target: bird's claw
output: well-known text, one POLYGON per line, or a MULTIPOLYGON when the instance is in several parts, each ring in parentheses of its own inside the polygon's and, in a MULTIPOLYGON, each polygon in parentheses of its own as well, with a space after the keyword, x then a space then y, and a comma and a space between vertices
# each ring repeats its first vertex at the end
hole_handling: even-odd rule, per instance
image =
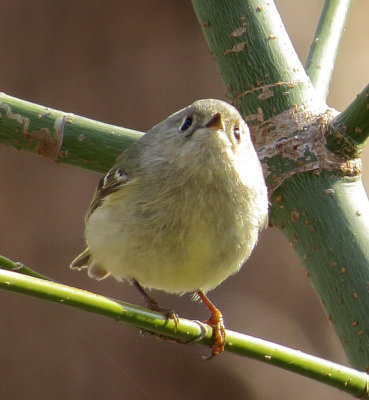
POLYGON ((202 357, 207 360, 208 360, 216 356, 221 354, 224 350, 226 333, 222 314, 218 309, 217 312, 212 313, 210 318, 205 323, 212 327, 213 331, 213 337, 214 343, 213 343, 210 355, 206 357, 202 357))
POLYGON ((165 323, 166 325, 169 320, 173 320, 176 329, 178 326, 179 322, 179 318, 177 314, 175 313, 173 309, 168 308, 164 308, 160 306, 159 306, 157 302, 152 302, 150 305, 150 309, 161 313, 166 317, 166 321, 165 323))
POLYGON ((224 324, 223 320, 223 316, 221 312, 209 299, 204 292, 198 290, 197 294, 201 300, 206 306, 209 310, 211 314, 209 319, 205 323, 212 327, 213 331, 213 338, 214 342, 212 346, 211 354, 204 359, 209 359, 221 354, 224 350, 226 333, 224 324))

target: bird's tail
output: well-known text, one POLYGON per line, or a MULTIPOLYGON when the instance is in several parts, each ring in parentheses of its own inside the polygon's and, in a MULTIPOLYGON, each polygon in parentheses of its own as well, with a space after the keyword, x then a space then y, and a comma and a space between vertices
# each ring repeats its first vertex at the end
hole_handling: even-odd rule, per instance
POLYGON ((80 254, 71 262, 70 267, 72 269, 76 269, 80 270, 88 267, 90 262, 90 253, 88 248, 87 248, 80 254))
POLYGON ((74 259, 70 265, 70 269, 76 269, 80 270, 88 268, 88 276, 95 279, 100 280, 104 279, 111 274, 99 263, 94 262, 91 258, 90 250, 87 248, 79 255, 74 259))

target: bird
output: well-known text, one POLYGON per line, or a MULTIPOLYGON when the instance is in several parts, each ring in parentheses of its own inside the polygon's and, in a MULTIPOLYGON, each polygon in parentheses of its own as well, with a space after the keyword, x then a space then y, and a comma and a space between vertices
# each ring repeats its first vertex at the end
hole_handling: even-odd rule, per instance
POLYGON ((146 291, 155 289, 178 295, 194 293, 210 311, 210 318, 206 321, 213 329, 213 343, 210 358, 224 352, 225 330, 222 312, 208 298, 207 293, 239 270, 249 257, 258 240, 259 231, 266 226, 268 218, 268 196, 261 165, 251 139, 249 128, 235 107, 223 101, 214 99, 202 99, 176 112, 149 130, 119 156, 115 164, 100 181, 97 188, 85 219, 85 240, 88 247, 69 265, 73 269, 87 269, 88 276, 100 280, 110 275, 120 281, 128 281, 137 288, 151 309, 162 312, 168 317, 176 320, 177 316, 169 309, 162 308, 146 291))

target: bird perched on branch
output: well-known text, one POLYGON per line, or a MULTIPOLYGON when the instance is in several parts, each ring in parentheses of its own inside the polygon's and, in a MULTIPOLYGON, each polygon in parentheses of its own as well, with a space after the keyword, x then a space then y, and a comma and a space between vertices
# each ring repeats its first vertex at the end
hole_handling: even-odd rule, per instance
POLYGON ((196 293, 212 313, 208 322, 213 328, 214 342, 211 355, 218 355, 224 350, 225 333, 222 315, 205 294, 216 287, 229 276, 237 272, 249 256, 257 241, 259 230, 266 226, 268 204, 267 191, 258 158, 250 138, 249 130, 236 108, 220 100, 207 99, 197 101, 172 115, 151 129, 135 143, 121 154, 116 163, 100 182, 86 217, 85 237, 88 248, 71 263, 71 268, 86 268, 90 277, 102 279, 110 275, 119 280, 127 280, 136 285, 151 309, 165 312, 168 317, 176 318, 173 314, 160 307, 144 289, 158 289, 172 294, 196 293))

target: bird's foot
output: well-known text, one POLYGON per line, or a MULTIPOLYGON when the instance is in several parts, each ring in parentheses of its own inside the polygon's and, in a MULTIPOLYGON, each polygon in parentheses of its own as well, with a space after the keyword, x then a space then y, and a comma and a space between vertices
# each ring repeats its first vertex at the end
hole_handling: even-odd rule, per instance
POLYGON ((136 280, 132 279, 131 281, 143 298, 148 308, 154 311, 156 311, 162 313, 166 318, 166 324, 169 320, 173 320, 176 328, 177 328, 179 321, 178 315, 175 313, 173 309, 161 307, 156 300, 151 297, 136 280))
POLYGON ((210 359, 215 356, 219 355, 224 351, 226 334, 223 320, 223 316, 221 312, 208 298, 202 291, 198 291, 197 293, 199 297, 202 301, 207 307, 211 313, 210 317, 205 323, 212 327, 213 331, 213 339, 214 341, 210 355, 204 359, 210 359))
POLYGON ((214 342, 209 356, 205 357, 205 359, 210 359, 215 356, 219 355, 224 351, 225 343, 225 336, 226 336, 222 313, 218 310, 212 313, 210 317, 205 323, 212 327, 213 331, 213 338, 214 342))
POLYGON ((150 298, 152 300, 151 302, 147 304, 149 309, 162 313, 166 318, 166 324, 169 320, 173 320, 174 323, 176 328, 177 328, 179 322, 179 318, 177 314, 175 313, 173 309, 168 308, 164 308, 160 306, 159 305, 154 299, 150 298))

